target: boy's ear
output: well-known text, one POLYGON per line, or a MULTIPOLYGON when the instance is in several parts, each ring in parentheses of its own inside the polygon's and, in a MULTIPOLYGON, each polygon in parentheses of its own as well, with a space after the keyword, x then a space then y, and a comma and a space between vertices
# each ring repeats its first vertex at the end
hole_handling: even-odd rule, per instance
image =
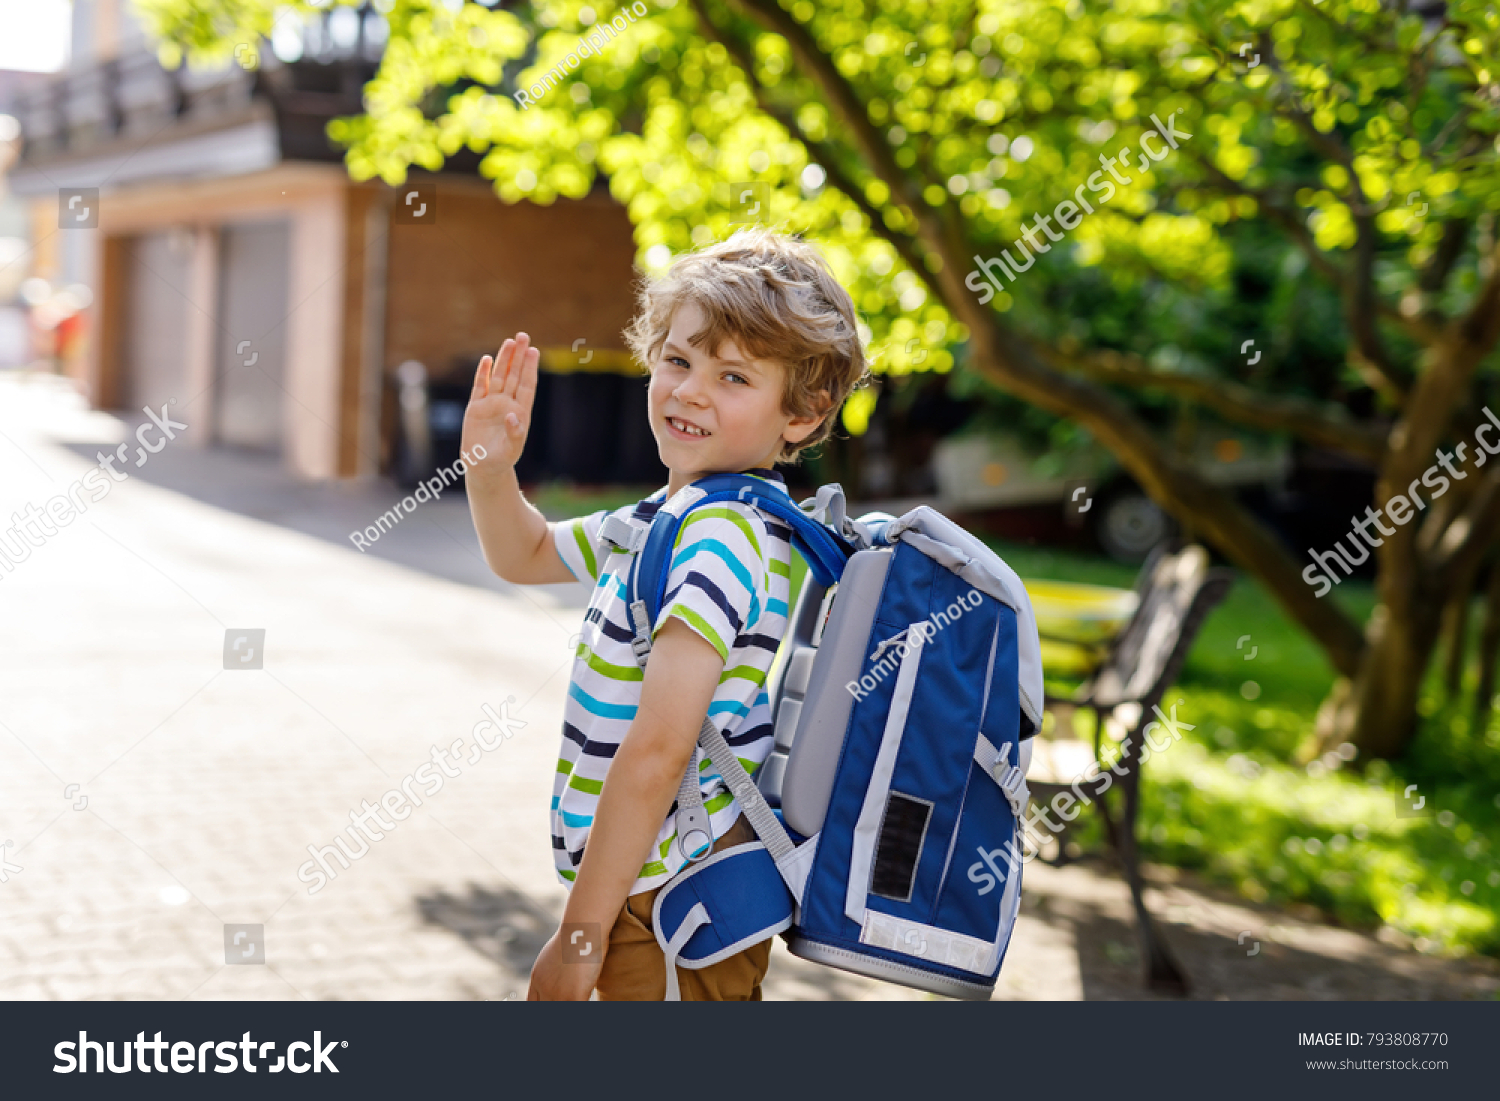
POLYGON ((782 437, 789 443, 798 443, 812 433, 826 417, 829 413, 829 390, 823 389, 818 392, 817 399, 818 412, 809 415, 791 418, 782 437))

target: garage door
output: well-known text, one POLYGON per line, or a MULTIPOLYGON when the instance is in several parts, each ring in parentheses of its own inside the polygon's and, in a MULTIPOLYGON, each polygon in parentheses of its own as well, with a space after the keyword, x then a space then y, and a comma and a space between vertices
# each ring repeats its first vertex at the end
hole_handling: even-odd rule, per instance
POLYGON ((189 313, 194 307, 187 295, 192 238, 182 230, 146 234, 133 238, 126 244, 125 327, 123 354, 123 408, 137 411, 146 405, 156 409, 174 398, 181 407, 195 396, 187 387, 187 325, 189 313))
POLYGON ((220 445, 277 453, 281 448, 285 401, 285 331, 289 266, 289 227, 285 221, 225 226, 220 242, 220 297, 217 332, 216 381, 217 403, 215 441, 220 445))

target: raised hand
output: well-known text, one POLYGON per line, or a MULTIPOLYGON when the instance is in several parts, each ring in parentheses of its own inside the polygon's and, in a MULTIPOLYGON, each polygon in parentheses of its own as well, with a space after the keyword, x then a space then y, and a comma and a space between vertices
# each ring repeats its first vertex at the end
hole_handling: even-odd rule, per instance
POLYGON ((495 357, 485 355, 478 364, 471 396, 464 419, 461 448, 468 455, 477 444, 484 454, 478 465, 481 470, 491 463, 496 470, 514 466, 521 456, 529 430, 537 383, 539 351, 529 345, 529 335, 520 331, 515 338, 506 340, 495 357))

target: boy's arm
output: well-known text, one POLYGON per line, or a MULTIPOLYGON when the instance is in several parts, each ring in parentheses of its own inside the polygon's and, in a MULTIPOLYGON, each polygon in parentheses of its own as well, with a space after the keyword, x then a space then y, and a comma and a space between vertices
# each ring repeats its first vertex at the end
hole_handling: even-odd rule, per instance
POLYGON ((476 455, 465 476, 471 512, 487 564, 501 579, 520 584, 560 583, 576 580, 556 552, 550 527, 544 517, 522 496, 514 469, 528 434, 537 383, 538 350, 529 346, 529 337, 523 332, 505 342, 496 357, 484 356, 479 363, 464 420, 461 447, 464 453, 476 455))
POLYGON ((655 841, 678 791, 726 662, 713 645, 675 616, 656 633, 643 681, 640 706, 625 738, 615 754, 598 801, 581 864, 563 916, 564 925, 597 925, 600 935, 594 951, 584 960, 564 960, 559 932, 545 946, 531 975, 530 1000, 587 1000, 595 984, 607 949, 608 933, 646 862, 653 856, 655 841))
POLYGON ((552 526, 522 494, 512 466, 485 471, 482 460, 472 468, 466 478, 467 492, 473 520, 487 564, 502 579, 515 584, 540 584, 572 582, 578 580, 557 553, 552 526))

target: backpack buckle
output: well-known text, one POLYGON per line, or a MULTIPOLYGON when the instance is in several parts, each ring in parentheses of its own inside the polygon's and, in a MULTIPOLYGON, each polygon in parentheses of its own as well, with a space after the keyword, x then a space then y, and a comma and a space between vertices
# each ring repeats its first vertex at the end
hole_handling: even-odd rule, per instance
POLYGON ((600 528, 600 536, 620 550, 631 553, 636 552, 644 542, 649 529, 632 523, 624 518, 612 513, 606 517, 600 528))
POLYGON ((634 634, 631 645, 638 664, 645 667, 652 645, 649 635, 648 612, 644 601, 638 598, 628 608, 634 634))
POLYGON ((1014 815, 1018 820, 1022 817, 1030 798, 1030 793, 1025 781, 1025 773, 1020 767, 1008 764, 1012 745, 1007 741, 1001 748, 997 758, 989 771, 992 778, 1000 788, 1010 805, 1014 815))
POLYGON ((1001 775, 1004 766, 1003 761, 994 768, 994 777, 1011 806, 1014 815, 1018 819, 1022 816, 1030 797, 1024 774, 1019 767, 1011 766, 1001 775))

